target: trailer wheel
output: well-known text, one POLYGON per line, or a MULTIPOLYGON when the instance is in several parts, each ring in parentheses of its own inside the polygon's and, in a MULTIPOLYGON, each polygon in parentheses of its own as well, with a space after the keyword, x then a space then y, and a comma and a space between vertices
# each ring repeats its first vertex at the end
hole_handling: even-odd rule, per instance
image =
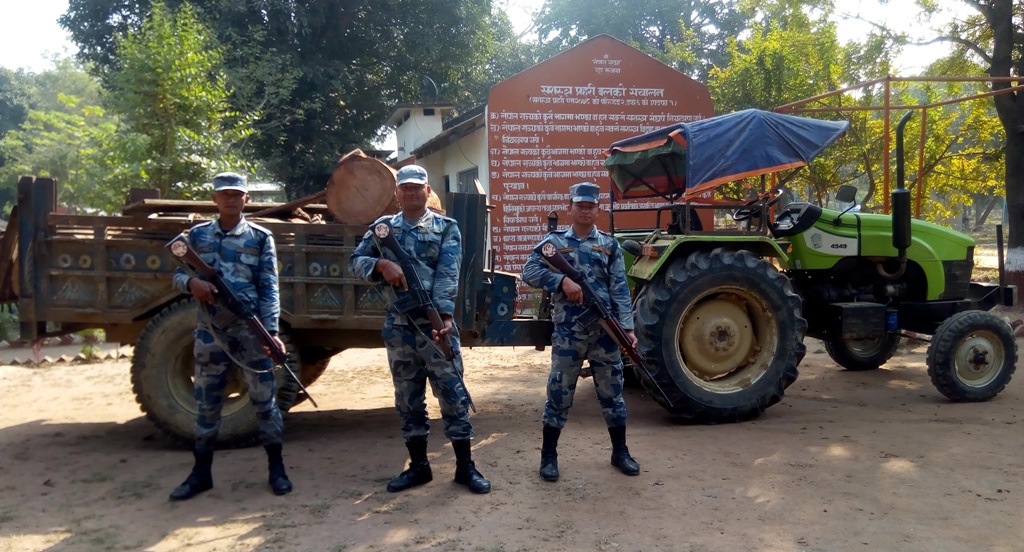
POLYGON ((928 373, 934 386, 949 399, 958 402, 980 402, 992 399, 1002 391, 1010 380, 1016 368, 1017 354, 1017 345, 1010 326, 996 315, 983 311, 965 311, 953 315, 941 324, 934 334, 927 352, 928 373))
MULTIPOLYGON (((152 422, 175 441, 187 446, 194 445, 193 429, 196 413, 193 384, 194 372, 193 349, 198 303, 195 299, 190 298, 172 304, 161 311, 147 324, 136 343, 132 363, 132 379, 133 389, 141 409, 152 422)), ((245 384, 237 368, 226 387, 218 445, 226 448, 247 446, 255 443, 258 436, 258 427, 255 412, 249 401, 245 384)), ((279 390, 284 380, 282 370, 275 373, 279 390)), ((294 357, 293 348, 289 347, 289 357, 294 357)), ((281 340, 290 345, 283 332, 281 340)))
POLYGON ((898 333, 888 332, 884 336, 871 339, 844 339, 840 337, 830 338, 824 340, 826 351, 835 362, 847 370, 852 371, 864 371, 877 369, 888 361, 895 353, 900 343, 901 337, 898 333))
MULTIPOLYGON (((706 423, 736 422, 756 417, 782 399, 785 389, 797 379, 797 366, 807 350, 802 341, 808 325, 801 315, 801 299, 793 291, 790 281, 769 262, 747 251, 718 250, 696 252, 665 267, 660 275, 639 294, 634 310, 641 353, 649 360, 654 379, 671 400, 671 408, 655 390, 651 395, 675 415, 688 420, 706 423)), ((637 373, 650 390, 652 386, 646 375, 637 373)))

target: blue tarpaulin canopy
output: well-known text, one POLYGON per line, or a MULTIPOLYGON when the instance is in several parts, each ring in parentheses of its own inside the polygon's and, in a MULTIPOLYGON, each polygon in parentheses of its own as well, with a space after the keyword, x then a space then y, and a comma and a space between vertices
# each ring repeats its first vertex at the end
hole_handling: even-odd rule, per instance
POLYGON ((844 134, 850 124, 845 121, 826 121, 751 109, 693 122, 680 123, 613 143, 604 164, 612 177, 617 198, 648 197, 666 195, 692 195, 738 179, 805 166, 825 148, 844 134))

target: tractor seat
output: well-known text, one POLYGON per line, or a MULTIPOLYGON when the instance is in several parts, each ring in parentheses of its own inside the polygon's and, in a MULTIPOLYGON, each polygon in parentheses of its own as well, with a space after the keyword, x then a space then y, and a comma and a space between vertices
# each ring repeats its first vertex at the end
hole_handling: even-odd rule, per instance
MULTIPOLYGON (((685 234, 689 233, 685 228, 685 215, 682 208, 671 208, 671 220, 667 229, 669 234, 685 234)), ((702 231, 703 227, 698 213, 694 207, 689 207, 689 231, 702 231)))
POLYGON ((776 216, 770 227, 771 234, 778 239, 799 234, 809 229, 820 217, 822 213, 821 207, 807 202, 791 202, 776 216))

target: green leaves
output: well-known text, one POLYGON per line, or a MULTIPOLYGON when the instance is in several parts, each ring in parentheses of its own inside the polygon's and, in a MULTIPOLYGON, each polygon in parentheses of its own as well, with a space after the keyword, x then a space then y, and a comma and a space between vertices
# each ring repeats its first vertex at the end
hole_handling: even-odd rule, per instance
POLYGON ((126 166, 137 167, 141 182, 135 184, 159 189, 162 197, 180 197, 195 192, 209 177, 214 169, 230 165, 233 170, 243 170, 245 165, 239 145, 250 133, 245 126, 252 121, 231 111, 220 49, 192 6, 184 4, 175 12, 157 2, 143 26, 116 39, 117 68, 111 71, 107 82, 111 109, 120 115, 125 130, 138 135, 139 139, 117 141, 126 157, 122 160, 126 166), (141 151, 138 144, 146 144, 141 151))

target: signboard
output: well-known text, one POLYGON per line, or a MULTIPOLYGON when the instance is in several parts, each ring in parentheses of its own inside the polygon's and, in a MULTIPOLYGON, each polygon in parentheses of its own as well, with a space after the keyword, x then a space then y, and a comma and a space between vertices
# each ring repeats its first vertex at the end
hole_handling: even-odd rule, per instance
MULTIPOLYGON (((489 202, 497 207, 491 212, 491 237, 496 269, 520 273, 533 247, 545 236, 548 212, 558 212, 562 229, 568 222, 569 186, 586 180, 602 187, 602 209, 608 209, 609 177, 603 166, 604 153, 613 142, 679 122, 697 120, 713 116, 713 108, 707 87, 612 37, 602 34, 492 87, 486 113, 488 137, 489 202)), ((619 229, 633 220, 653 220, 653 214, 620 213, 619 208, 663 206, 661 199, 616 203, 616 225, 619 229)), ((603 211, 597 226, 608 231, 608 215, 603 211)))

